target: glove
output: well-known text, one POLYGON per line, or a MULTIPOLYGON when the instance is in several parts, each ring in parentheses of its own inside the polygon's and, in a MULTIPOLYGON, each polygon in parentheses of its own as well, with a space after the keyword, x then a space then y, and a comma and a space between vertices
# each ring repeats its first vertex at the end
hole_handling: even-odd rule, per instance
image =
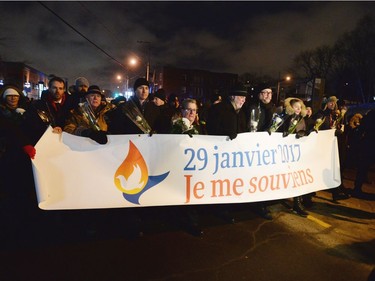
POLYGON ((237 137, 237 133, 232 133, 234 134, 229 135, 229 139, 232 140, 236 138, 237 137))
POLYGON ((36 154, 36 148, 35 150, 34 146, 30 145, 27 145, 23 146, 23 151, 32 159, 34 159, 36 154))
POLYGON ((102 131, 97 131, 91 130, 89 133, 88 137, 93 140, 97 142, 98 143, 103 145, 107 143, 108 141, 107 137, 106 132, 102 131))
POLYGON ((343 134, 343 131, 339 130, 341 129, 336 129, 335 132, 335 136, 339 136, 343 134))
POLYGON ((282 133, 284 134, 281 136, 286 137, 289 135, 289 134, 290 133, 286 131, 282 133))
POLYGON ((296 138, 297 139, 298 139, 307 135, 305 130, 301 130, 297 132, 295 136, 296 138))

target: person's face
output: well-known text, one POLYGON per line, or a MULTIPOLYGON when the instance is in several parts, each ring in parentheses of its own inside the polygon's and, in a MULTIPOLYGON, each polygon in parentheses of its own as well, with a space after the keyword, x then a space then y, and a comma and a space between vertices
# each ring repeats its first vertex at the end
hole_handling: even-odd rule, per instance
POLYGON ((170 103, 174 108, 178 108, 179 106, 179 101, 177 97, 174 98, 174 99, 170 101, 170 103))
POLYGON ((310 107, 306 107, 306 114, 309 118, 312 114, 312 108, 310 107))
POLYGON ((53 99, 53 100, 57 101, 61 100, 64 94, 65 89, 64 84, 64 83, 57 81, 53 81, 50 88, 49 87, 49 92, 50 92, 53 99))
POLYGON ((190 122, 191 124, 195 121, 197 113, 197 105, 194 103, 188 103, 186 107, 187 108, 182 109, 182 117, 187 118, 190 122))
POLYGON ((90 105, 94 110, 100 106, 102 97, 100 96, 102 95, 95 93, 91 93, 93 94, 88 94, 86 97, 88 102, 89 102, 90 105))
POLYGON ((149 87, 146 85, 142 85, 137 88, 135 93, 137 98, 139 99, 141 103, 145 101, 145 99, 146 101, 149 95, 149 87))
POLYGON ((246 97, 244 96, 234 96, 233 99, 233 101, 236 107, 236 109, 240 109, 242 107, 246 100, 246 97))
POLYGON ((271 102, 272 98, 272 90, 270 89, 265 89, 261 91, 259 95, 259 98, 262 103, 267 104, 271 102))
POLYGON ((330 110, 334 110, 335 108, 336 103, 332 101, 329 101, 327 104, 327 108, 330 110))
POLYGON ((77 88, 78 92, 87 92, 88 90, 88 86, 86 85, 79 85, 77 88))
POLYGON ((300 102, 295 102, 292 106, 293 109, 295 114, 298 115, 301 113, 302 106, 300 102))
POLYGON ((165 102, 161 99, 157 97, 154 97, 153 101, 156 106, 161 106, 165 104, 165 102))
POLYGON ((14 109, 18 107, 18 104, 20 97, 19 95, 8 95, 4 98, 6 98, 5 103, 6 101, 6 104, 9 108, 14 109))

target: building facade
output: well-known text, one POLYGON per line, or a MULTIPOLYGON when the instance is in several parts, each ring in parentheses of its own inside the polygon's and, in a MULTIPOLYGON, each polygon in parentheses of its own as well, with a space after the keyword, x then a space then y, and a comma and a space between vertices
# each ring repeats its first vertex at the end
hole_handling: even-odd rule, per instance
POLYGON ((41 93, 43 90, 47 88, 48 80, 48 76, 40 71, 37 70, 21 62, 10 62, 0 61, 0 84, 13 84, 23 91, 26 96, 31 99, 40 99, 41 93))
POLYGON ((164 66, 161 74, 157 76, 157 81, 155 81, 155 87, 157 84, 157 88, 162 88, 166 91, 167 95, 173 94, 177 95, 180 99, 189 98, 198 99, 204 101, 209 99, 214 94, 218 92, 224 92, 232 87, 238 80, 238 75, 229 73, 218 73, 202 70, 186 69, 164 66))

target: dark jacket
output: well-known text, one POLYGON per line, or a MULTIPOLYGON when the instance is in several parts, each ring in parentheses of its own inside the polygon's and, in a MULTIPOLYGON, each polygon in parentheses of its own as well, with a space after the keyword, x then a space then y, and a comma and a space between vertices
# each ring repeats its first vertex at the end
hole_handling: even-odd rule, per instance
POLYGON ((143 132, 130 118, 125 115, 124 109, 129 103, 134 102, 134 103, 147 121, 150 126, 154 131, 158 132, 159 126, 161 126, 160 121, 160 110, 153 102, 146 101, 141 105, 139 101, 136 97, 132 96, 129 100, 124 103, 119 104, 119 106, 105 114, 108 126, 108 134, 142 134, 143 132))
POLYGON ((209 109, 207 119, 207 133, 210 135, 221 135, 232 136, 237 134, 242 133, 247 131, 246 118, 245 111, 241 108, 237 113, 229 100, 224 101, 214 105, 209 109))
POLYGON ((159 106, 160 114, 159 120, 157 126, 157 133, 162 134, 169 134, 172 128, 172 118, 174 115, 174 111, 172 111, 168 104, 164 104, 166 105, 159 106))
MULTIPOLYGON (((262 102, 257 98, 247 103, 247 104, 245 108, 247 121, 248 126, 250 123, 250 118, 252 109, 254 109, 257 113, 259 117, 257 131, 265 131, 270 127, 273 114, 274 113, 276 112, 276 107, 271 101, 269 104, 265 104, 262 102)), ((248 128, 248 131, 250 128, 248 127, 248 128)))
POLYGON ((22 129, 30 139, 33 146, 37 143, 50 124, 53 128, 58 127, 64 128, 65 122, 69 115, 69 111, 75 107, 74 101, 70 95, 65 94, 61 104, 55 104, 52 100, 47 97, 43 100, 37 100, 31 103, 27 111, 24 113, 25 117, 23 122, 21 126, 22 129))

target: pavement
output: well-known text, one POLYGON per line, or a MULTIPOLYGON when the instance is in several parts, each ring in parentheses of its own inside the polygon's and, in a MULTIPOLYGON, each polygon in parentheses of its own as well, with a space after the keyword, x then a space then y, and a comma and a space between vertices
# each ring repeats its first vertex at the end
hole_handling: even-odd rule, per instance
MULTIPOLYGON (((194 237, 167 219, 174 210, 161 207, 144 209, 144 236, 137 238, 131 238, 123 231, 127 226, 120 210, 114 217, 95 211, 89 213, 83 212, 52 213, 39 210, 38 216, 40 220, 22 224, 21 230, 6 232, 8 236, 1 238, 2 246, 0 250, 0 281, 35 280, 83 280, 115 280, 138 281, 150 280, 181 281, 286 280, 301 280, 305 281, 322 280, 336 281, 342 280, 375 281, 375 184, 365 184, 363 190, 368 194, 367 199, 353 197, 334 203, 328 191, 318 191, 313 199, 313 207, 306 209, 309 214, 307 218, 300 217, 279 202, 269 202, 273 220, 265 220, 252 211, 252 204, 231 205, 231 210, 237 222, 232 224, 202 209, 200 219, 205 234, 201 237, 194 237), (90 233, 90 225, 86 223, 89 217, 102 221, 101 226, 90 233), (69 219, 74 218, 74 224, 68 224, 69 219)), ((356 170, 347 170, 344 175, 344 185, 348 188, 352 188, 356 170)), ((372 169, 369 178, 375 183, 375 169, 372 169)))

